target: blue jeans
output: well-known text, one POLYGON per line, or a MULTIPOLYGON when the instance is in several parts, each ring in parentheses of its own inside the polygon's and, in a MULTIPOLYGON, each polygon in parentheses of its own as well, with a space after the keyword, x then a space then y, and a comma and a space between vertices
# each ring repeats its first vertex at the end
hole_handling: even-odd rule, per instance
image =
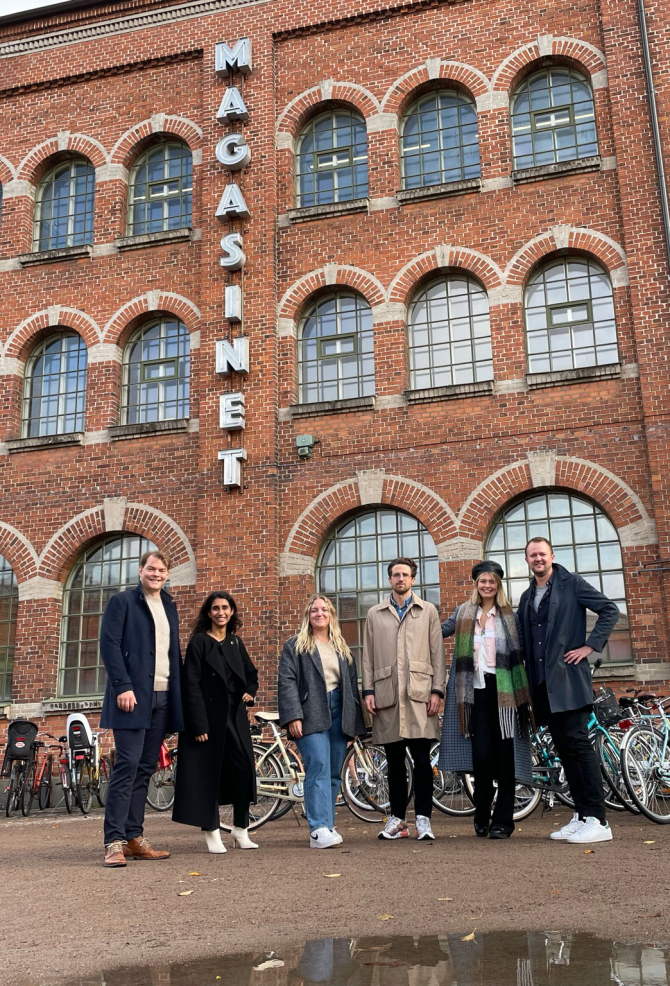
POLYGON ((341 779, 340 775, 348 741, 341 728, 342 714, 342 701, 340 689, 329 691, 328 696, 332 722, 329 730, 310 734, 298 740, 297 744, 305 769, 304 791, 305 811, 311 833, 322 826, 332 830, 335 825, 335 803, 340 787, 341 779))

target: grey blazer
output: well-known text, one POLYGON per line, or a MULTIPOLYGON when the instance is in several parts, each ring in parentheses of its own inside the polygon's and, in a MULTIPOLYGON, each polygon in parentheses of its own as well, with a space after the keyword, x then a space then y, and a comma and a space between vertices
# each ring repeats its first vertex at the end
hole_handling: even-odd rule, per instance
MULTIPOLYGON (((285 726, 293 720, 303 720, 303 736, 328 730, 332 722, 322 663, 317 649, 311 654, 297 653, 294 636, 284 644, 278 667, 278 708, 281 726, 285 726)), ((342 698, 342 732, 349 738, 365 735, 366 729, 362 714, 356 665, 340 658, 340 687, 342 698)))

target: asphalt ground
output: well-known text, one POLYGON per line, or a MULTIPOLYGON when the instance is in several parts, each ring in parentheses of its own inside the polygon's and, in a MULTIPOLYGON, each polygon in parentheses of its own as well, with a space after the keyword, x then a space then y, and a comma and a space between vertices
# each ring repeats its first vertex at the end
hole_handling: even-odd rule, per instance
POLYGON ((2 894, 0 917, 0 985, 46 986, 63 978, 129 965, 153 965, 282 946, 318 937, 455 934, 509 929, 583 931, 603 937, 642 940, 669 938, 668 903, 670 899, 670 826, 659 826, 628 814, 611 815, 615 841, 590 848, 549 841, 548 833, 571 817, 567 809, 535 814, 520 824, 509 842, 474 838, 471 820, 434 815, 435 843, 418 842, 413 838, 391 843, 377 840, 378 827, 357 820, 346 809, 338 809, 338 826, 345 843, 331 850, 310 850, 306 822, 299 825, 292 814, 257 831, 258 850, 209 855, 199 830, 172 823, 169 816, 148 812, 145 833, 154 846, 172 850, 171 859, 153 862, 131 861, 125 869, 104 870, 101 812, 87 817, 46 814, 0 821, 0 867, 2 894))

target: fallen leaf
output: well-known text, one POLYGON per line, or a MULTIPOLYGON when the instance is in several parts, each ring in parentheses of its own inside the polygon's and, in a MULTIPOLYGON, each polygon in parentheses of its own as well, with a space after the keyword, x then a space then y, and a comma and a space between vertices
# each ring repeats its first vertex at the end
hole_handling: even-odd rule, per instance
POLYGON ((420 849, 416 849, 411 851, 414 853, 420 853, 423 851, 420 849))
POLYGON ((439 898, 436 900, 441 901, 453 901, 453 898, 449 897, 444 897, 446 898, 439 898))
POLYGON ((188 890, 186 891, 178 892, 177 896, 187 896, 192 894, 193 892, 192 890, 188 890))
POLYGON ((257 966, 253 967, 253 971, 263 971, 267 969, 283 967, 284 965, 284 961, 279 959, 270 959, 261 963, 257 966))
POLYGON ((329 878, 337 878, 341 876, 341 874, 339 873, 323 873, 324 877, 329 878))
POLYGON ((474 941, 475 939, 475 935, 476 927, 471 934, 468 935, 461 938, 461 941, 465 942, 466 941, 474 941))
POLYGON ((656 912, 643 914, 642 917, 647 918, 656 918, 664 916, 662 911, 658 911, 656 912))
POLYGON ((557 895, 561 894, 562 891, 559 889, 553 889, 549 892, 553 895, 557 895))
POLYGON ((593 854, 594 852, 595 851, 591 849, 587 849, 582 852, 585 854, 593 854))
POLYGON ((387 921, 388 920, 393 919, 394 916, 391 914, 384 913, 386 914, 382 914, 378 915, 379 920, 383 921, 387 921))
POLYGON ((645 840, 643 844, 650 845, 655 843, 655 840, 645 840))
POLYGON ((192 871, 187 875, 192 876, 199 876, 201 875, 200 872, 196 871, 192 871))
POLYGON ((221 978, 221 977, 217 975, 215 978, 216 980, 220 980, 221 978))

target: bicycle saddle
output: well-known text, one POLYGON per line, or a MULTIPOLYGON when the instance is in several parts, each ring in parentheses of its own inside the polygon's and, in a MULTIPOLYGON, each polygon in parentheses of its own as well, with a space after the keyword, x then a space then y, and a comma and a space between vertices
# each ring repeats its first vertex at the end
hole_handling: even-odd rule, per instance
POLYGON ((279 714, 274 712, 257 712, 254 716, 255 719, 262 722, 279 722, 279 714))

